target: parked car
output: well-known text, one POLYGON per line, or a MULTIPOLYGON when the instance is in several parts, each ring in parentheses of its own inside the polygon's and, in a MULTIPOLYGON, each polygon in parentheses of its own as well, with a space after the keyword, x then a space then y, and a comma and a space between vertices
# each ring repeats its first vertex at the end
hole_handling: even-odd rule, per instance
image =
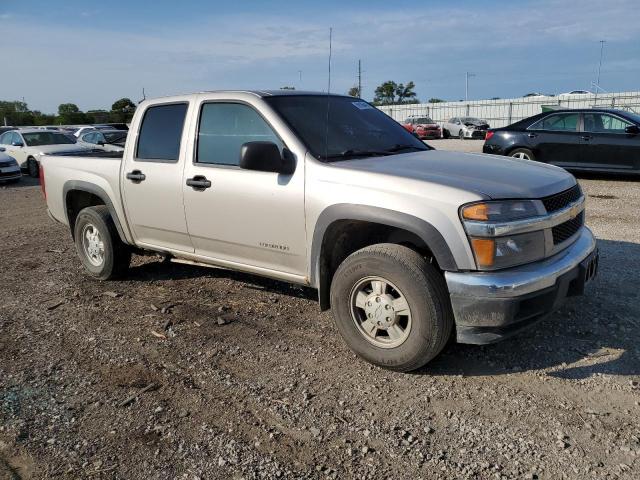
POLYGON ((515 123, 506 127, 493 129, 488 132, 482 152, 545 162, 573 170, 585 170, 640 173, 640 115, 634 113, 612 109, 564 109, 542 113, 515 123))
POLYGON ((98 148, 107 151, 116 152, 120 152, 124 151, 124 147, 127 135, 127 131, 117 130, 106 130, 102 131, 96 130, 94 131, 88 131, 79 137, 78 144, 83 145, 89 148, 98 148))
POLYGON ((8 131, 15 130, 17 129, 17 127, 9 126, 0 126, 0 134, 4 133, 8 131))
POLYGON ((561 98, 577 95, 587 95, 592 94, 592 92, 585 90, 573 90, 573 91, 562 93, 557 96, 561 98))
POLYGON ((154 251, 171 261, 236 269, 318 289, 321 309, 332 308, 338 332, 359 356, 377 365, 400 371, 415 370, 437 356, 454 333, 458 342, 482 344, 496 341, 541 320, 568 296, 580 294, 595 274, 598 258, 594 236, 584 224, 584 197, 574 177, 561 168, 521 160, 431 149, 378 109, 354 97, 282 90, 266 92, 219 91, 142 101, 135 113, 124 154, 114 159, 90 155, 42 157, 42 187, 51 217, 69 227, 81 262, 88 274, 103 281, 126 274, 133 252, 154 251))
POLYGON ((406 119, 403 125, 406 130, 415 134, 419 139, 436 138, 442 138, 442 131, 439 125, 429 117, 411 116, 406 119))
POLYGON ((77 126, 73 132, 72 132, 74 136, 78 138, 83 134, 89 131, 96 131, 95 127, 91 126, 77 126))
POLYGON ((19 129, 6 132, 0 136, 0 146, 5 148, 7 154, 16 159, 22 170, 26 169, 32 177, 38 177, 39 173, 39 162, 42 156, 48 154, 56 152, 81 151, 86 151, 91 150, 86 147, 77 145, 68 135, 55 131, 40 129, 19 129))
POLYGON ((445 138, 453 137, 457 137, 461 139, 475 138, 476 139, 484 139, 486 132, 490 127, 486 121, 473 117, 454 117, 444 124, 443 129, 443 134, 445 138))
POLYGON ((4 147, 0 147, 0 182, 18 181, 21 177, 21 171, 19 166, 16 160, 12 157, 6 154, 4 147))

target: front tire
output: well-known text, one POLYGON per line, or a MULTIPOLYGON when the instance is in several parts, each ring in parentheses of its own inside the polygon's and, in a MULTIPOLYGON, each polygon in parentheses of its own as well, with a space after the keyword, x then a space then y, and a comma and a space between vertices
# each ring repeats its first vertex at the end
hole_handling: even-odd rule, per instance
POLYGON ((334 275, 331 287, 331 306, 337 328, 348 346, 363 359, 378 366, 398 371, 410 371, 421 367, 440 353, 450 337, 454 322, 444 277, 418 253, 406 247, 394 244, 377 244, 357 251, 345 259, 334 275))
POLYGON ((464 132, 461 128, 458 135, 460 140, 464 140, 465 139, 464 132))
POLYGON ((86 271, 92 276, 100 280, 109 280, 123 276, 129 266, 131 258, 131 251, 121 240, 109 211, 105 205, 84 208, 78 215, 74 229, 74 236, 77 252, 86 271))
POLYGON ((38 178, 39 176, 39 165, 37 161, 33 157, 29 157, 27 161, 27 167, 29 175, 33 178, 38 178))
POLYGON ((511 157, 518 158, 529 160, 536 160, 535 156, 531 150, 524 148, 517 148, 509 153, 510 158, 511 157))
POLYGON ((444 129, 443 132, 443 138, 446 139, 450 138, 450 132, 446 129, 444 129))

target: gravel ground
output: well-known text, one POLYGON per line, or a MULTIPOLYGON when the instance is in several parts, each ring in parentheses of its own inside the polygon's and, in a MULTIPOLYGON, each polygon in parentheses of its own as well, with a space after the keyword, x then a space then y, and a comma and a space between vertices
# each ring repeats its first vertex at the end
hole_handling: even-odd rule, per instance
POLYGON ((31 180, 0 190, 0 479, 37 478, 186 478, 332 478, 607 479, 640 477, 640 349, 640 295, 636 286, 640 269, 640 231, 637 226, 640 197, 638 180, 585 178, 580 180, 588 196, 588 223, 599 239, 602 271, 587 293, 526 333, 491 347, 449 345, 441 356, 416 374, 398 374, 375 368, 357 359, 342 343, 328 313, 319 313, 312 291, 243 274, 163 263, 151 257, 136 257, 127 280, 101 283, 84 276, 66 228, 49 221, 41 193, 31 180))

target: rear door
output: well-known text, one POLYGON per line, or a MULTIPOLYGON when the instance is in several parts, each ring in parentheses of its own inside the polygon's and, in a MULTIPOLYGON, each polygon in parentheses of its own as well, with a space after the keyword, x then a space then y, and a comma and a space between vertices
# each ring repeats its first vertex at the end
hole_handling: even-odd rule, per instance
POLYGON ((204 100, 200 106, 192 161, 186 163, 183 187, 188 228, 197 254, 223 265, 227 263, 237 268, 246 265, 253 271, 262 269, 298 276, 306 275, 306 239, 304 209, 304 170, 303 153, 299 155, 295 172, 290 175, 241 169, 239 165, 241 146, 247 141, 269 141, 278 145, 281 150, 285 147, 283 132, 278 133, 268 117, 274 115, 258 101, 254 103, 223 100, 204 100), (193 181, 210 182, 208 187, 203 188, 191 186, 193 181))
POLYGON ((580 112, 573 113, 560 113, 548 115, 529 127, 525 133, 527 141, 537 160, 543 162, 565 167, 575 166, 579 163, 582 141, 582 134, 579 130, 580 120, 580 112))
POLYGON ((636 164, 640 164, 640 135, 626 134, 625 128, 632 125, 632 123, 616 115, 595 112, 593 113, 584 113, 584 126, 581 162, 585 168, 604 169, 618 169, 622 170, 635 168, 636 164))
POLYGON ((185 158, 187 154, 188 118, 189 103, 182 101, 160 104, 153 104, 146 108, 141 121, 135 126, 136 134, 128 144, 124 154, 125 162, 121 178, 123 198, 129 224, 134 233, 137 244, 154 248, 190 252, 194 250, 187 229, 183 203, 182 178, 185 158))

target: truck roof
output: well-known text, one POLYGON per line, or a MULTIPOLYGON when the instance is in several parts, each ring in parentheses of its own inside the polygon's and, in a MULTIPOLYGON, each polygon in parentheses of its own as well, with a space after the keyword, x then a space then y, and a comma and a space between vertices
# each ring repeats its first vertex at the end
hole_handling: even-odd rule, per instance
MULTIPOLYGON (((155 97, 146 99, 140 102, 141 105, 144 102, 152 102, 159 99, 176 98, 183 98, 199 94, 248 94, 263 98, 265 97, 284 96, 298 96, 321 95, 327 95, 326 92, 294 90, 288 90, 212 90, 196 92, 189 94, 179 94, 155 97)), ((336 93, 329 93, 330 96, 355 98, 347 95, 336 93)))

